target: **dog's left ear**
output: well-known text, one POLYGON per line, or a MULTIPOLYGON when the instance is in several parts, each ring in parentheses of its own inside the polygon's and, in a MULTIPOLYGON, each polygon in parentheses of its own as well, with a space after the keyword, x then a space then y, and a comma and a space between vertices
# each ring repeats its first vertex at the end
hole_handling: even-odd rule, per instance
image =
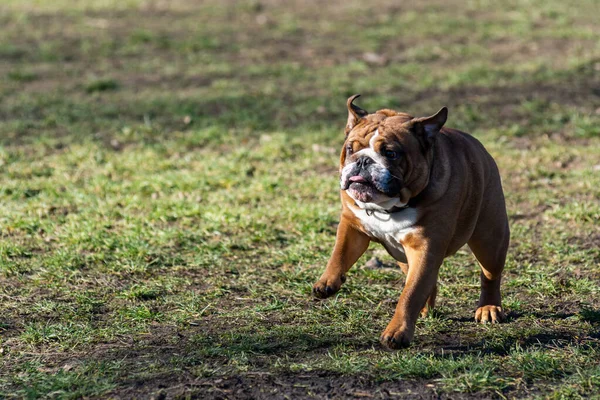
POLYGON ((360 97, 360 94, 356 94, 347 99, 348 118, 347 123, 345 130, 346 137, 352 129, 358 122, 362 118, 367 115, 369 115, 367 111, 353 104, 353 102, 356 98, 360 97))
POLYGON ((427 117, 417 118, 412 121, 414 131, 417 135, 421 136, 428 145, 431 145, 435 139, 435 137, 439 132, 445 123, 448 115, 448 111, 447 107, 442 107, 437 113, 431 116, 427 117))

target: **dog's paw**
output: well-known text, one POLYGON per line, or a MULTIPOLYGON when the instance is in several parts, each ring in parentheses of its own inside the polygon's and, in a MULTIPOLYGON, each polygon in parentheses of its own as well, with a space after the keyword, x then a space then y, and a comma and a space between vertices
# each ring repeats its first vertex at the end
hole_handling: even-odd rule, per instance
POLYGON ((428 306, 426 305, 421 309, 420 314, 421 318, 426 318, 433 310, 428 306))
POLYGON ((390 324, 384 331, 380 337, 380 341, 382 345, 390 349, 397 349, 404 348, 409 346, 414 334, 414 330, 409 329, 405 327, 398 327, 394 325, 390 324))
POLYGON ((475 313, 475 321, 482 323, 499 323, 504 321, 506 317, 500 306, 492 305, 487 305, 478 308, 475 313))
POLYGON ((346 281, 346 277, 343 275, 336 278, 321 277, 321 279, 314 284, 312 291, 314 296, 322 299, 327 298, 335 294, 340 289, 342 284, 346 281))

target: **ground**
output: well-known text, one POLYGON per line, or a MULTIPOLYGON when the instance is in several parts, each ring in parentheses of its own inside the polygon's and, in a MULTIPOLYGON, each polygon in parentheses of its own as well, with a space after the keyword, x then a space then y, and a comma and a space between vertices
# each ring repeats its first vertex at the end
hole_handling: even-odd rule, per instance
POLYGON ((598 2, 524 1, 430 1, 394 3, 382 1, 277 1, 3 0, 0 9, 0 398, 377 398, 400 397, 431 398, 572 398, 600 396, 600 31, 598 2), (311 297, 311 286, 322 273, 333 245, 340 208, 337 169, 346 115, 345 98, 361 92, 360 105, 366 109, 393 108, 423 117, 449 106, 448 126, 475 134, 496 158, 503 178, 512 233, 503 289, 508 322, 497 326, 474 324, 473 315, 478 295, 478 266, 466 247, 444 262, 437 310, 418 322, 413 346, 402 351, 385 351, 378 342, 404 283, 402 273, 376 244, 349 273, 347 283, 333 299, 318 302, 311 297))

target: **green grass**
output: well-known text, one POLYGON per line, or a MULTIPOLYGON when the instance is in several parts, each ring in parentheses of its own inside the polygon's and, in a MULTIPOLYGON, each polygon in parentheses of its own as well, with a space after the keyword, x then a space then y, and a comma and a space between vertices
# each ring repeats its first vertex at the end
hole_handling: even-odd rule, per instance
POLYGON ((364 392, 388 396, 396 393, 469 397, 575 398, 600 396, 600 110, 600 36, 597 1, 580 1, 576 7, 563 2, 423 2, 416 5, 365 4, 359 1, 320 3, 205 2, 9 1, 0 7, 0 200, 0 398, 31 398, 236 396, 237 389, 267 388, 253 397, 342 397, 364 392), (339 210, 337 171, 348 95, 362 93, 360 104, 370 111, 387 107, 427 116, 446 104, 450 110, 448 125, 471 132, 484 143, 500 165, 513 234, 502 292, 510 320, 501 326, 479 326, 471 321, 478 294, 478 267, 467 249, 444 261, 438 306, 433 315, 419 321, 413 346, 398 352, 384 351, 376 340, 391 317, 404 277, 375 244, 351 271, 341 293, 327 301, 313 301, 309 290, 324 268, 333 245, 339 210), (364 266, 373 255, 384 260, 384 269, 364 266))

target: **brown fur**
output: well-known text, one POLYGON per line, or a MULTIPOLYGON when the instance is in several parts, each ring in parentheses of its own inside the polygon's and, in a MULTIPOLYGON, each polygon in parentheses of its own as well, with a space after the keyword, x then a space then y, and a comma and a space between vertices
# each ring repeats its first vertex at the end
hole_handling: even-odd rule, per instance
MULTIPOLYGON (((504 317, 501 306, 500 283, 509 241, 509 229, 499 172, 493 159, 475 138, 458 130, 443 128, 432 137, 424 129, 438 115, 427 118, 414 118, 407 114, 385 109, 370 115, 352 104, 355 97, 349 99, 349 121, 346 131, 347 136, 340 158, 340 172, 344 165, 346 156, 345 145, 351 142, 355 152, 367 147, 376 128, 379 133, 374 146, 376 152, 384 146, 400 150, 403 155, 389 170, 403 182, 405 197, 416 198, 417 221, 413 230, 401 240, 408 263, 400 265, 406 274, 406 283, 393 317, 380 338, 386 347, 396 348, 408 345, 413 337, 416 320, 420 310, 423 315, 434 306, 437 290, 436 283, 439 269, 444 258, 454 253, 467 242, 481 266, 481 295, 474 319, 481 322, 500 322, 504 317)), ((349 269, 366 250, 371 240, 378 241, 369 235, 351 209, 356 206, 354 201, 345 191, 341 191, 342 211, 334 249, 325 271, 313 289, 316 297, 328 297, 338 291, 349 269)))

